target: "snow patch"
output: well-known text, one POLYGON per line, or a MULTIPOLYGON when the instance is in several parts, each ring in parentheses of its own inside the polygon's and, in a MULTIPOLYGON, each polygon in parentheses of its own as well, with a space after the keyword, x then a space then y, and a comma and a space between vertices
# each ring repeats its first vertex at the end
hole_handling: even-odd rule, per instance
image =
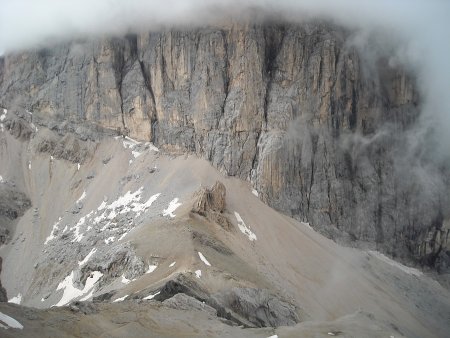
POLYGON ((80 163, 78 163, 77 166, 77 171, 79 171, 81 167, 80 163))
POLYGON ((2 176, 0 174, 0 183, 3 183, 4 181, 2 176))
POLYGON ((149 296, 142 298, 145 300, 150 300, 154 298, 156 296, 160 294, 160 291, 152 295, 151 293, 149 296))
POLYGON ((88 219, 92 216, 93 212, 92 210, 90 213, 80 218, 80 219, 75 226, 74 226, 69 229, 74 231, 75 238, 72 241, 72 243, 76 241, 79 242, 81 241, 84 236, 85 235, 80 232, 81 230, 81 226, 85 224, 86 219, 88 219))
MULTIPOLYGON (((108 205, 104 200, 97 210, 105 210, 102 214, 94 218, 94 223, 97 224, 106 219, 112 220, 119 214, 124 214, 132 211, 136 213, 136 217, 138 217, 149 208, 156 200, 156 199, 162 194, 158 193, 152 196, 144 203, 140 202, 142 191, 143 193, 143 186, 133 193, 129 191, 115 201, 108 205)), ((100 230, 104 231, 109 226, 109 222, 100 230)))
POLYGON ((131 149, 136 146, 140 144, 141 143, 137 141, 127 136, 126 136, 123 141, 123 147, 126 149, 131 149))
POLYGON ((267 338, 278 338, 278 335, 273 335, 269 337, 267 338))
MULTIPOLYGON (((132 150, 132 155, 136 158, 143 154, 144 152, 136 150, 135 148, 140 145, 141 145, 141 143, 128 137, 125 137, 125 138, 122 142, 124 148, 132 150)), ((159 152, 159 149, 149 142, 146 142, 144 145, 149 149, 152 151, 159 152)), ((115 138, 118 139, 118 137, 115 138)))
POLYGON ((309 229, 314 230, 310 224, 308 223, 310 222, 303 222, 303 224, 307 226, 309 229))
POLYGON ((386 263, 401 270, 410 275, 413 275, 418 277, 423 275, 423 273, 417 269, 408 267, 391 259, 383 254, 379 252, 375 251, 368 251, 369 255, 373 256, 386 263))
POLYGON ((235 211, 234 213, 238 223, 238 226, 241 232, 247 236, 250 241, 258 240, 255 234, 248 228, 243 220, 240 215, 240 214, 235 211))
POLYGON ((104 210, 107 205, 106 201, 103 201, 99 207, 96 209, 99 211, 104 210))
POLYGON ((180 205, 181 207, 182 203, 178 203, 179 199, 178 198, 174 198, 169 204, 168 208, 164 210, 163 211, 163 216, 168 216, 172 218, 174 218, 177 216, 173 213, 180 205))
POLYGON ((76 204, 80 202, 86 198, 86 191, 83 191, 82 195, 80 197, 76 202, 76 204))
POLYGON ((89 253, 83 260, 78 262, 78 265, 81 266, 82 266, 88 262, 88 261, 91 257, 97 250, 96 248, 93 248, 89 253))
POLYGON ((104 240, 105 244, 109 244, 114 242, 115 238, 116 237, 112 236, 104 240))
POLYGON ((207 265, 207 266, 211 266, 211 265, 201 252, 198 252, 198 254, 203 263, 207 265))
POLYGON ((142 152, 136 151, 137 150, 132 150, 132 154, 134 157, 135 158, 140 157, 138 156, 142 155, 142 152))
POLYGON ((28 169, 31 170, 32 169, 31 162, 30 160, 28 163, 28 169))
POLYGON ((176 261, 172 262, 169 266, 169 267, 173 267, 176 263, 176 261))
POLYGON ((162 193, 157 193, 149 198, 146 203, 134 203, 133 206, 133 211, 135 211, 137 215, 135 216, 138 217, 139 217, 141 213, 147 210, 157 199, 161 194, 162 193))
MULTIPOLYGON (((20 323, 15 319, 7 315, 0 312, 0 321, 4 323, 10 328, 19 329, 23 329, 23 325, 20 323)), ((8 328, 0 324, 2 326, 6 329, 8 328)))
POLYGON ((252 194, 256 196, 257 197, 259 197, 259 194, 257 190, 255 189, 253 189, 252 192, 252 194))
POLYGON ((149 265, 148 270, 144 273, 147 274, 152 273, 157 267, 157 265, 149 265))
POLYGON ((116 299, 113 301, 113 303, 118 302, 124 301, 127 296, 128 298, 128 294, 124 296, 116 299))
MULTIPOLYGON (((92 210, 87 214, 81 217, 74 223, 68 221, 62 233, 61 230, 62 217, 53 226, 51 233, 45 240, 45 245, 68 230, 73 233, 72 242, 80 242, 86 238, 89 238, 94 230, 96 234, 101 233, 101 241, 108 244, 121 240, 140 222, 134 220, 142 215, 151 207, 162 193, 155 194, 147 200, 141 201, 144 188, 142 187, 134 192, 129 191, 112 202, 108 204, 106 197, 97 208, 92 210), (127 217, 118 217, 123 214, 127 217)), ((77 203, 87 198, 87 194, 84 190, 77 203)))
POLYGON ((55 233, 58 229, 59 231, 59 224, 63 218, 59 217, 58 221, 53 225, 52 230, 50 234, 46 239, 44 243, 45 244, 49 244, 47 243, 57 237, 55 237, 55 233))
MULTIPOLYGON (((0 117, 0 122, 3 122, 6 117, 7 111, 6 109, 3 109, 3 113, 0 117)), ((1 132, 4 132, 4 127, 3 123, 0 123, 0 126, 1 132)))
POLYGON ((147 142, 146 141, 145 146, 149 147, 150 150, 157 152, 159 152, 159 149, 150 142, 147 142))
POLYGON ((197 278, 200 278, 202 273, 201 270, 196 270, 195 273, 197 278))
POLYGON ((122 275, 121 278, 121 282, 124 284, 129 284, 131 281, 124 276, 126 275, 122 275))
POLYGON ((72 271, 70 275, 66 277, 63 281, 58 284, 57 290, 65 290, 61 299, 58 303, 53 305, 58 307, 63 306, 69 303, 74 299, 82 296, 90 292, 94 288, 95 284, 103 275, 101 272, 97 271, 92 272, 90 276, 87 279, 83 290, 78 289, 73 286, 74 271, 72 271))
POLYGON ((119 238, 118 241, 120 241, 124 238, 125 238, 128 233, 129 232, 127 232, 123 233, 119 238))
POLYGON ((12 303, 20 305, 22 301, 22 296, 20 292, 18 295, 8 300, 8 303, 12 303))

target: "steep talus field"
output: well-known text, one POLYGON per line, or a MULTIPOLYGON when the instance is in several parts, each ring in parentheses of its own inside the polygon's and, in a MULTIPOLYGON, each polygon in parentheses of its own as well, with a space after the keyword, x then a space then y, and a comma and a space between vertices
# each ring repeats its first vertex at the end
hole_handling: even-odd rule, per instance
POLYGON ((449 329, 447 317, 450 309, 450 296, 447 290, 418 270, 404 266, 377 252, 342 247, 314 231, 310 226, 283 215, 263 203, 249 184, 236 178, 226 178, 206 161, 194 155, 173 155, 163 152, 150 143, 136 141, 95 127, 74 128, 65 122, 51 128, 29 121, 35 114, 22 118, 8 112, 3 122, 6 127, 0 134, 0 160, 1 187, 23 197, 26 205, 8 224, 9 237, 0 249, 3 263, 1 279, 10 303, 0 306, 0 312, 18 321, 25 328, 2 331, 8 335, 30 337, 38 335, 65 336, 148 336, 151 332, 161 337, 206 335, 235 336, 327 336, 338 333, 344 336, 407 337, 444 336, 449 329), (8 127, 21 124, 20 130, 32 130, 24 137, 8 127))

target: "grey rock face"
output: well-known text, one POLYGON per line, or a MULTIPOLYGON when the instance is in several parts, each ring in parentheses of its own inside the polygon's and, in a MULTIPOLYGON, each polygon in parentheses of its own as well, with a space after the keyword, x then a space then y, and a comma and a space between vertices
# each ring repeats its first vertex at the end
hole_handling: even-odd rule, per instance
POLYGON ((85 315, 89 315, 98 313, 98 311, 97 307, 94 303, 90 302, 79 302, 77 301, 72 304, 69 307, 72 312, 80 312, 84 314, 85 315))
MULTIPOLYGON (((188 309, 193 308, 198 310, 205 311, 212 315, 216 315, 229 323, 237 325, 242 325, 246 327, 273 327, 294 325, 300 321, 296 312, 295 307, 271 294, 268 290, 252 288, 235 288, 212 295, 193 280, 182 274, 173 279, 168 281, 158 291, 153 299, 162 302, 167 306, 179 309, 188 309)), ((147 289, 146 291, 135 294, 134 298, 140 298, 149 293, 147 289)))
POLYGON ((87 122, 143 140, 149 140, 162 149, 174 152, 193 152, 207 159, 225 174, 251 180, 260 193, 261 199, 278 210, 311 224, 331 237, 339 237, 344 233, 350 239, 376 243, 377 248, 393 255, 417 259, 433 266, 445 246, 437 245, 425 262, 422 248, 427 240, 441 231, 444 220, 449 218, 449 164, 435 163, 426 145, 412 151, 408 134, 418 117, 420 102, 414 77, 399 67, 391 67, 383 55, 369 61, 352 45, 350 32, 330 24, 317 23, 291 24, 282 23, 241 23, 181 31, 166 31, 93 41, 80 41, 59 45, 52 48, 7 56, 0 64, 0 105, 10 109, 36 111, 55 121, 87 122))
POLYGON ((215 296, 216 300, 227 309, 231 309, 235 313, 243 317, 252 323, 260 327, 273 327, 294 325, 300 321, 295 311, 295 307, 273 296, 266 290, 250 288, 234 288, 215 296))
MULTIPOLYGON (((1 278, 0 280, 0 302, 6 302, 8 301, 7 296, 6 289, 2 286, 1 282, 1 278)), ((1 277, 2 267, 2 263, 3 261, 1 256, 0 259, 0 277, 1 277)))
POLYGON ((206 312, 212 316, 216 316, 217 312, 215 309, 208 305, 199 301, 198 300, 183 293, 179 293, 164 301, 163 300, 163 304, 170 307, 181 310, 189 310, 193 309, 206 312))
POLYGON ((32 139, 30 144, 35 153, 46 153, 58 159, 63 159, 75 163, 83 163, 90 153, 92 153, 95 145, 92 141, 83 141, 79 139, 71 133, 66 133, 63 137, 59 137, 56 133, 49 131, 48 132, 40 134, 32 139))
POLYGON ((0 216, 3 216, 11 220, 13 220, 23 215, 25 211, 31 207, 31 203, 28 197, 23 193, 18 191, 14 188, 4 184, 0 185, 0 216))
POLYGON ((10 237, 10 232, 12 234, 16 219, 24 214, 31 206, 31 202, 27 196, 23 193, 17 190, 13 185, 2 183, 0 183, 0 245, 7 243, 10 237))

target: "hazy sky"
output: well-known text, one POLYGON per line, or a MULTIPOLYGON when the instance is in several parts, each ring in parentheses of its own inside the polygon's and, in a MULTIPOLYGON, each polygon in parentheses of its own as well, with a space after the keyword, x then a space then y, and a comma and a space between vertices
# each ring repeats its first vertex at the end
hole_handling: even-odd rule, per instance
MULTIPOLYGON (((46 43, 84 35, 120 33, 130 29, 135 30, 156 29, 161 25, 188 24, 203 25, 221 13, 240 13, 249 8, 256 7, 283 13, 293 19, 308 16, 332 19, 341 24, 369 31, 374 29, 383 30, 399 40, 396 56, 400 61, 416 70, 422 95, 425 100, 424 115, 431 119, 436 119, 444 129, 445 135, 450 133, 450 0, 259 0, 126 0, 0 0, 0 52, 5 52, 23 49, 46 43)), ((450 135, 446 140, 450 151, 450 135)))

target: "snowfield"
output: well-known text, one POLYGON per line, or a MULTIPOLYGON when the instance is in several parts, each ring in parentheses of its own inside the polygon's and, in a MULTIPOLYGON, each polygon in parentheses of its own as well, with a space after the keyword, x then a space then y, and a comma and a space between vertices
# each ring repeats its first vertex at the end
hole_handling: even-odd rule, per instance
POLYGON ((87 279, 83 291, 73 286, 74 272, 72 270, 71 274, 66 277, 63 281, 58 284, 57 290, 63 290, 63 295, 59 302, 53 306, 59 307, 66 305, 75 299, 81 297, 86 294, 90 292, 94 287, 97 282, 103 275, 101 272, 97 271, 91 272, 91 275, 87 279))
POLYGON ((0 312, 0 327, 4 328, 5 329, 10 328, 19 329, 23 329, 23 325, 13 318, 7 315, 0 312), (7 326, 6 328, 1 322, 5 323, 7 326))

